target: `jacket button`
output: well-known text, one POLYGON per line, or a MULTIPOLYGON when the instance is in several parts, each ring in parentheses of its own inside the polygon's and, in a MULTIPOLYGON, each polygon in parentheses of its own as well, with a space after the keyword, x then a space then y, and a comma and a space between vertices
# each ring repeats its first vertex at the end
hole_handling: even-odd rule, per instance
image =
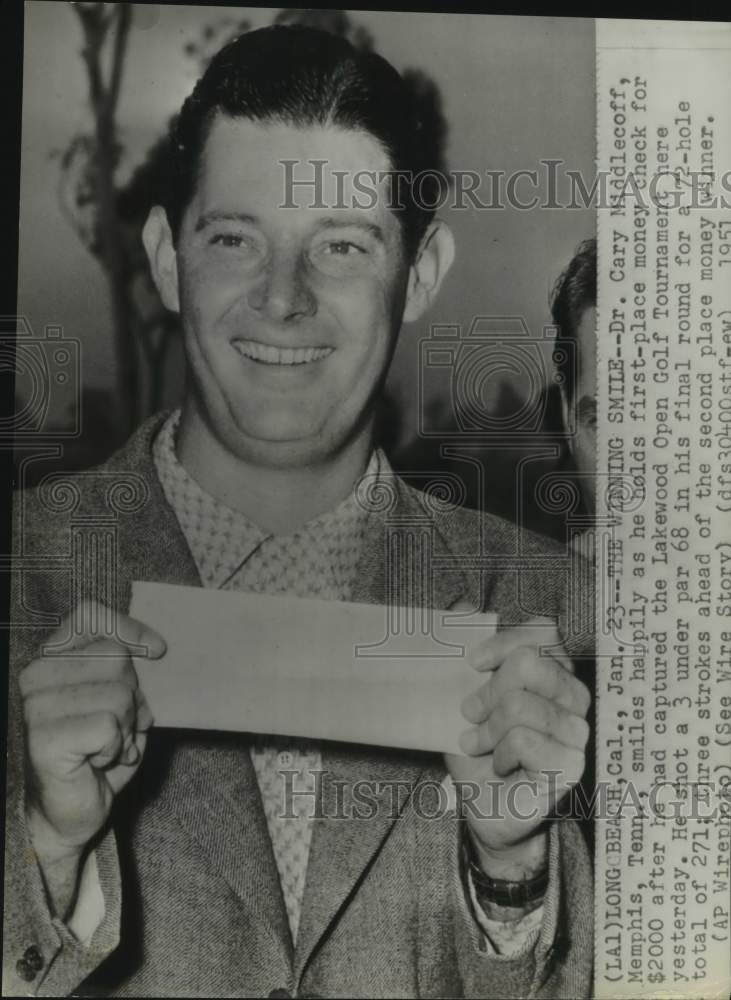
POLYGON ((277 988, 272 990, 269 994, 270 1000, 291 1000, 291 993, 287 989, 283 988, 277 988))
POLYGON ((26 950, 23 957, 24 962, 35 972, 39 972, 43 968, 44 962, 43 958, 39 950, 36 946, 29 946, 26 950))
POLYGON ((31 982, 35 979, 37 972, 23 959, 19 959, 16 964, 16 970, 21 979, 27 982, 31 982))

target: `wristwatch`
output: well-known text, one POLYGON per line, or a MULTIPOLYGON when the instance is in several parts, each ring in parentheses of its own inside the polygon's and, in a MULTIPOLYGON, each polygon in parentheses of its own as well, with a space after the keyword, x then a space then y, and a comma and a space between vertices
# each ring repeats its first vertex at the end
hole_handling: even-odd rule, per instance
POLYGON ((466 871, 469 871, 477 896, 497 906, 519 909, 534 908, 536 902, 542 899, 548 886, 548 867, 532 878, 521 880, 496 879, 487 875, 478 864, 469 836, 466 833, 463 837, 463 858, 466 871))

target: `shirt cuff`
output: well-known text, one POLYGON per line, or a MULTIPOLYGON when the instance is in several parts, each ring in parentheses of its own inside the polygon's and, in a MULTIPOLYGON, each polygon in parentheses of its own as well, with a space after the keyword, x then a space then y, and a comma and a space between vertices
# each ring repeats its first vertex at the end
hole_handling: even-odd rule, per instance
POLYGON ((96 856, 96 851, 90 851, 87 857, 81 873, 76 901, 72 914, 66 919, 66 925, 79 943, 83 946, 88 946, 96 930, 101 924, 105 914, 104 899, 99 878, 96 856))
POLYGON ((471 872, 467 871, 468 889, 473 910, 476 919, 485 937, 485 945, 488 953, 514 957, 531 952, 536 944, 543 920, 544 908, 542 903, 517 921, 501 921, 489 918, 479 904, 471 872))

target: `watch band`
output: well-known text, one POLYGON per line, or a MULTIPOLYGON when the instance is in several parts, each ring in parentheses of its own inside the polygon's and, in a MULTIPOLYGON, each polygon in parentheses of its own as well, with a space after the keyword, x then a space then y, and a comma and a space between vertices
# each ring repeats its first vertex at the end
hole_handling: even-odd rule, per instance
POLYGON ((523 880, 510 880, 496 879, 486 875, 476 861, 473 851, 468 842, 469 838, 465 837, 463 848, 465 867, 470 873, 478 898, 482 897, 494 905, 518 909, 525 909, 544 897, 548 884, 548 868, 544 869, 539 875, 523 880))

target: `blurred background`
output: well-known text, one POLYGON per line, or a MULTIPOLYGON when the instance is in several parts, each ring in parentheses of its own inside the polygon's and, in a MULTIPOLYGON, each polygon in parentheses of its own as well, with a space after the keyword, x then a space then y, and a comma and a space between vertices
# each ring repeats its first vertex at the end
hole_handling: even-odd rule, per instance
MULTIPOLYGON (((547 172, 540 161, 559 160, 557 202, 568 200, 565 170, 579 171, 588 182, 594 171, 594 22, 588 19, 140 4, 42 2, 26 2, 19 264, 19 345, 16 367, 17 410, 29 433, 20 435, 17 456, 25 486, 56 468, 80 469, 104 460, 146 415, 179 402, 184 372, 176 319, 162 308, 148 275, 139 235, 160 177, 162 142, 170 120, 218 47, 242 31, 278 21, 305 21, 345 35, 356 45, 375 48, 439 106, 447 122, 447 166, 453 171, 476 171, 486 178, 479 197, 491 202, 487 171, 539 171, 538 196, 547 195, 547 172), (40 460, 29 460, 42 437, 64 443, 40 460), (37 368, 41 361, 49 389, 39 404, 37 368)), ((439 213, 454 228, 458 256, 436 304, 420 322, 403 328, 388 383, 380 433, 394 466, 418 483, 437 472, 459 478, 458 500, 491 510, 549 534, 561 535, 566 510, 536 498, 536 483, 554 469, 569 470, 559 436, 560 412, 553 373, 549 291, 580 242, 594 233, 594 212, 587 208, 516 208, 505 204, 505 191, 489 210, 445 208, 439 213)), ((529 182, 516 189, 525 202, 536 193, 529 182)))

